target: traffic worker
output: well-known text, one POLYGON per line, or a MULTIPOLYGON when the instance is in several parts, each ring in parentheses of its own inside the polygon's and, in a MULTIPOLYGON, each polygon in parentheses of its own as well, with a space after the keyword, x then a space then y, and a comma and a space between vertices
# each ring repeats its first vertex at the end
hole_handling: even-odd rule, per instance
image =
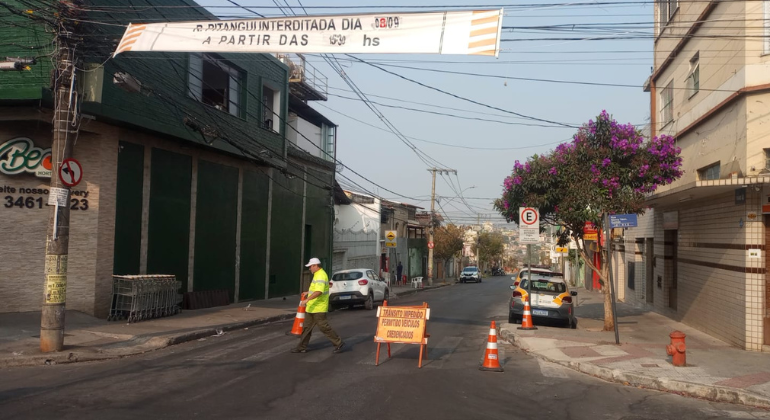
POLYGON ((310 340, 313 328, 317 325, 323 334, 331 341, 334 346, 333 353, 341 353, 344 343, 334 330, 330 326, 326 317, 329 305, 329 279, 327 274, 321 267, 321 261, 317 258, 311 258, 306 266, 314 274, 308 292, 307 299, 300 302, 300 306, 306 306, 306 315, 303 332, 300 338, 300 342, 297 347, 291 350, 292 353, 305 353, 310 340))

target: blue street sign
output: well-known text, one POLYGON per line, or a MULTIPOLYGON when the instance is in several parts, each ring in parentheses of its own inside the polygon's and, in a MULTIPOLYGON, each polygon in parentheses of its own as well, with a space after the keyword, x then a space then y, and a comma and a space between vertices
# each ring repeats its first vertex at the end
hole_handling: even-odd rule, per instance
POLYGON ((622 214, 618 215, 609 215, 611 229, 612 228, 620 228, 637 227, 638 220, 636 214, 622 214))

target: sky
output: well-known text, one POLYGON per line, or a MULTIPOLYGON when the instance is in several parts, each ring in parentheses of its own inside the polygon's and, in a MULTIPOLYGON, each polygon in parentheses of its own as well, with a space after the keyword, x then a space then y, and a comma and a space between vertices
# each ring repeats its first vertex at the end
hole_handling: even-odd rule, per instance
MULTIPOLYGON (((503 33, 499 58, 452 55, 356 55, 362 59, 419 82, 480 103, 542 119, 580 125, 607 109, 619 122, 643 125, 649 121, 649 95, 641 90, 652 66, 652 40, 653 4, 593 4, 576 7, 567 7, 539 0, 509 1, 392 0, 386 8, 348 8, 343 6, 376 6, 389 3, 384 1, 316 0, 297 0, 277 1, 284 9, 278 10, 275 2, 264 0, 246 0, 237 2, 269 17, 281 16, 281 12, 303 14, 299 1, 310 15, 415 11, 398 7, 405 5, 436 6, 426 10, 446 10, 448 5, 458 5, 467 10, 505 7, 503 26, 516 27, 503 33), (517 80, 512 78, 531 78, 630 85, 632 87, 614 87, 517 80), (503 78, 460 75, 403 68, 403 66, 498 76, 503 78), (536 30, 531 26, 563 25, 564 31, 536 30), (570 25, 602 25, 588 33, 570 25), (591 40, 530 40, 553 38, 595 38, 591 40), (640 32, 642 39, 611 39, 616 37, 634 38, 640 32), (323 9, 318 6, 336 6, 342 9, 323 9)), ((440 198, 436 210, 452 223, 467 224, 500 218, 491 205, 491 200, 501 195, 503 179, 510 174, 515 160, 523 161, 532 155, 546 153, 571 137, 577 129, 558 127, 536 127, 512 124, 533 122, 452 97, 407 81, 342 55, 337 55, 346 76, 373 100, 382 114, 421 150, 445 168, 457 170, 457 175, 436 176, 436 194, 440 198), (437 115, 383 106, 401 106, 455 115, 437 115), (465 119, 460 117, 495 120, 507 123, 465 119), (465 201, 457 197, 462 188, 465 201)), ((359 100, 339 74, 318 55, 309 55, 307 60, 328 78, 328 100, 311 102, 312 106, 338 125, 337 142, 337 159, 369 180, 362 179, 346 168, 339 173, 382 197, 430 208, 431 175, 426 164, 380 121, 379 117, 359 100)), ((217 0, 203 5, 226 4, 226 0, 217 0)), ((343 187, 352 183, 340 177, 343 187)))

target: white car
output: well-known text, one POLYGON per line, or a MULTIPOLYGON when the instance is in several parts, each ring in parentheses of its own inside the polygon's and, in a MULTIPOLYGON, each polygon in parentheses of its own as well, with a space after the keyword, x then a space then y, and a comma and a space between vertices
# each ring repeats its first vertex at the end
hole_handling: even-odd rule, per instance
POLYGON ((351 308, 356 305, 364 305, 365 309, 372 310, 375 306, 375 302, 382 302, 389 299, 389 289, 387 283, 376 274, 373 270, 365 268, 338 271, 334 273, 330 282, 330 298, 329 303, 332 310, 338 308, 346 306, 351 308))

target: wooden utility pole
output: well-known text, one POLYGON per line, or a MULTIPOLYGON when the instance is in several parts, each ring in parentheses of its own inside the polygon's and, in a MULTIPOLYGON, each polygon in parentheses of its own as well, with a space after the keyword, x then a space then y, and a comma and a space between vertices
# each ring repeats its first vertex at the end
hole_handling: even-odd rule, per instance
MULTIPOLYGON (((453 173, 457 175, 457 171, 452 169, 442 169, 433 167, 427 170, 432 173, 432 182, 431 207, 429 229, 429 242, 434 243, 434 236, 435 204, 435 189, 436 173, 445 174, 453 173)), ((433 265, 434 267, 433 247, 428 247, 428 284, 430 287, 433 283, 433 265)))
POLYGON ((64 335, 69 233, 70 226, 69 187, 63 184, 59 176, 59 169, 63 160, 72 157, 73 146, 79 129, 79 116, 73 107, 77 94, 74 88, 75 82, 76 54, 77 40, 74 36, 75 23, 72 19, 77 17, 79 5, 68 1, 59 1, 58 6, 58 22, 59 26, 56 41, 57 45, 53 92, 54 100, 54 115, 52 139, 52 169, 49 202, 51 206, 46 242, 44 303, 42 307, 41 318, 40 347, 42 352, 62 351, 64 335))

